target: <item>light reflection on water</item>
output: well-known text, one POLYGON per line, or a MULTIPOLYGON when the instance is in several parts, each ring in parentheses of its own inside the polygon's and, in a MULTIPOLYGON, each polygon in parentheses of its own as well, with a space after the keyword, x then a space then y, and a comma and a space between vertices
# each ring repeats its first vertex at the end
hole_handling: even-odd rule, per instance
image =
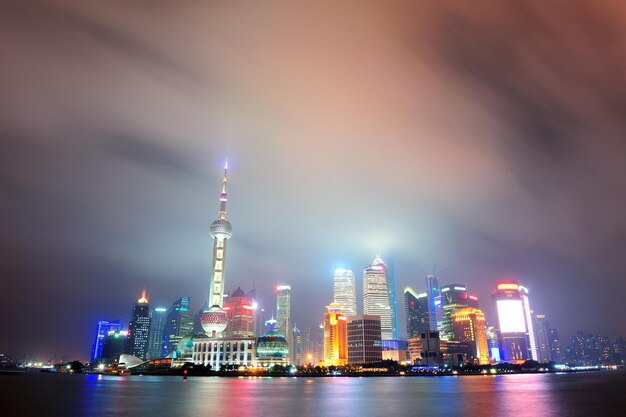
POLYGON ((146 376, 117 377, 92 375, 32 375, 21 377, 0 377, 0 390, 15 402, 7 409, 22 417, 46 415, 84 416, 248 416, 252 415, 279 416, 386 416, 438 415, 457 416, 550 416, 599 414, 620 415, 626 405, 626 372, 565 375, 517 375, 442 377, 311 378, 241 378, 191 377, 185 380, 180 377, 146 376))

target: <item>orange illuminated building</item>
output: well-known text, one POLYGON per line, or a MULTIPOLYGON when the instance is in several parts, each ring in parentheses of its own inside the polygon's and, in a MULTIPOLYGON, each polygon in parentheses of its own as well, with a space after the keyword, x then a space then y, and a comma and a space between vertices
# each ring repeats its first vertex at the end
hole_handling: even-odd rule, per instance
POLYGON ((340 366, 347 365, 348 361, 347 326, 347 319, 345 315, 343 306, 337 303, 332 303, 326 307, 327 311, 324 315, 324 320, 323 324, 324 330, 324 364, 328 366, 340 366))
POLYGON ((480 310, 472 307, 468 307, 457 310, 452 316, 454 336, 455 341, 465 342, 469 344, 474 363, 482 365, 489 364, 489 356, 487 338, 485 327, 485 314, 480 310))

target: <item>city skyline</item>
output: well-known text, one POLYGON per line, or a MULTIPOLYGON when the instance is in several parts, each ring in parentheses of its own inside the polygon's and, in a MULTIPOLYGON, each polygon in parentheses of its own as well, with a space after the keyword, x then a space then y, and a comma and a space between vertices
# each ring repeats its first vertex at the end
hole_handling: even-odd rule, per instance
MULTIPOLYGON (((546 316, 564 341, 580 330, 614 338, 626 336, 621 295, 626 292, 624 248, 626 200, 624 84, 623 78, 626 11, 620 2, 528 4, 428 4, 362 2, 330 5, 328 9, 278 3, 274 12, 252 4, 186 4, 151 9, 121 3, 88 5, 72 1, 54 5, 6 1, 0 14, 0 55, 5 57, 0 74, 0 248, 0 316, 17 318, 0 322, 0 352, 16 357, 89 356, 97 321, 123 319, 125 326, 138 293, 147 288, 151 307, 171 308, 173 301, 189 295, 194 313, 205 305, 211 275, 213 242, 207 231, 215 217, 218 168, 226 158, 232 166, 228 218, 236 227, 236 239, 229 243, 226 290, 253 290, 268 319, 275 305, 274 290, 278 284, 291 285, 292 322, 302 329, 319 327, 322 308, 333 300, 333 272, 340 266, 356 271, 357 311, 362 311, 362 270, 379 253, 394 268, 397 300, 406 285, 425 293, 424 270, 438 273, 439 287, 458 282, 478 297, 481 309, 492 326, 498 317, 491 296, 495 282, 518 281, 528 288, 532 309, 546 316), (25 324, 44 320, 36 333, 25 324)), ((401 329, 404 308, 398 301, 401 329)))

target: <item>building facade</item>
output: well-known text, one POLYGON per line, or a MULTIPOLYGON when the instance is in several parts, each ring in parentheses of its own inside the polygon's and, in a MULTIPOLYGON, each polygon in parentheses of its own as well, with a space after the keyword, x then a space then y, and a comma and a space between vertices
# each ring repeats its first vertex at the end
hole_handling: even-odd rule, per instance
POLYGON ((428 293, 417 293, 410 287, 406 287, 404 291, 405 312, 407 333, 407 338, 413 338, 418 337, 423 332, 430 330, 428 303, 428 293))
POLYGON ((440 328, 439 324, 442 316, 441 305, 441 299, 438 279, 438 275, 430 274, 425 277, 428 297, 428 310, 430 331, 438 331, 440 328))
POLYGON ((163 352, 161 357, 167 356, 176 350, 179 341, 184 337, 193 334, 194 318, 192 313, 189 309, 190 305, 190 297, 183 296, 172 304, 168 311, 163 331, 163 352))
MULTIPOLYGON (((276 331, 282 334, 286 339, 289 347, 291 347, 293 343, 293 335, 291 331, 291 285, 278 285, 276 288, 276 331)), ((290 359, 292 363, 294 359, 292 355, 294 353, 290 351, 290 359)))
POLYGON ((111 321, 105 320, 101 320, 97 322, 96 335, 92 349, 91 362, 94 363, 99 360, 103 358, 102 353, 104 342, 106 337, 112 332, 119 332, 121 328, 120 320, 111 321))
POLYGON ((162 307, 152 308, 151 315, 151 322, 148 343, 148 348, 147 359, 158 359, 162 357, 163 351, 163 332, 166 320, 167 309, 162 307))
POLYGON ((455 310, 452 317, 454 334, 454 340, 467 343, 469 347, 470 355, 470 359, 474 364, 485 365, 490 363, 489 356, 489 351, 485 323, 485 315, 481 310, 470 307, 455 310))
POLYGON ((219 339, 213 338, 201 338, 193 340, 193 347, 192 362, 197 365, 208 366, 213 370, 219 371, 227 367, 250 366, 256 366, 255 349, 256 340, 251 337, 249 338, 223 338, 219 339))
POLYGON ((521 361, 531 359, 537 360, 537 354, 535 342, 535 337, 532 323, 530 307, 527 294, 528 290, 516 281, 503 281, 496 284, 496 290, 493 295, 496 303, 500 336, 501 360, 510 362, 521 361))
POLYGON ((147 359, 148 346, 151 323, 151 318, 149 304, 148 300, 146 296, 146 291, 144 290, 140 298, 133 307, 132 318, 129 324, 127 343, 125 353, 135 356, 143 360, 147 359))
POLYGON ((334 271, 333 288, 333 302, 344 306, 344 313, 347 317, 351 317, 357 315, 356 291, 355 276, 354 272, 349 269, 339 268, 334 271))
POLYGON ((228 318, 228 324, 224 332, 226 338, 254 338, 254 308, 251 300, 242 289, 238 287, 233 293, 229 295, 224 302, 224 310, 226 310, 228 318))
POLYGON ((348 317, 347 324, 348 364, 364 364, 382 361, 381 332, 380 317, 373 315, 362 315, 360 316, 348 317))
POLYGON ((347 323, 347 319, 343 312, 343 307, 338 304, 332 303, 326 307, 327 309, 324 318, 323 324, 324 330, 324 363, 328 366, 342 366, 348 363, 347 323))
POLYGON ((389 303, 389 298, 386 274, 386 267, 380 258, 376 257, 371 265, 367 266, 363 271, 363 307, 364 315, 378 315, 381 319, 381 329, 382 339, 392 339, 392 326, 391 309, 389 303))
POLYGON ((459 284, 450 284, 440 288, 441 295, 443 315, 440 335, 441 339, 448 340, 454 340, 453 315, 457 310, 468 307, 468 295, 465 285, 459 284))

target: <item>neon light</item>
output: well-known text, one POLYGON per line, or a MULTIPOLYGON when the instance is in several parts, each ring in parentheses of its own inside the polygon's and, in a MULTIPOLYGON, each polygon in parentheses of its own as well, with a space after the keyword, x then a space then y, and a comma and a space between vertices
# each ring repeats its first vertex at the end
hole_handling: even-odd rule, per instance
POLYGON ((158 308, 153 309, 157 312, 165 312, 168 310, 165 308, 160 307, 158 308))
POLYGON ((254 307, 250 305, 243 305, 243 308, 249 310, 254 310, 254 307))
POLYGON ((451 289, 448 287, 444 287, 446 288, 441 289, 441 292, 447 292, 451 289))
POLYGON ((466 291, 466 287, 455 286, 454 289, 458 291, 466 291))
POLYGON ((291 286, 289 285, 280 285, 276 287, 276 291, 278 291, 291 290, 291 286))
POLYGON ((526 333, 526 325, 523 305, 522 300, 514 300, 508 299, 506 300, 497 300, 497 309, 501 333, 526 333))
POLYGON ((477 301, 478 299, 478 297, 473 295, 471 295, 468 297, 472 300, 477 301))
POLYGON ((417 296, 418 299, 427 297, 429 295, 426 293, 419 293, 417 296))
POLYGON ((515 283, 500 283, 502 284, 497 284, 497 290, 517 290, 519 289, 519 285, 515 283))

